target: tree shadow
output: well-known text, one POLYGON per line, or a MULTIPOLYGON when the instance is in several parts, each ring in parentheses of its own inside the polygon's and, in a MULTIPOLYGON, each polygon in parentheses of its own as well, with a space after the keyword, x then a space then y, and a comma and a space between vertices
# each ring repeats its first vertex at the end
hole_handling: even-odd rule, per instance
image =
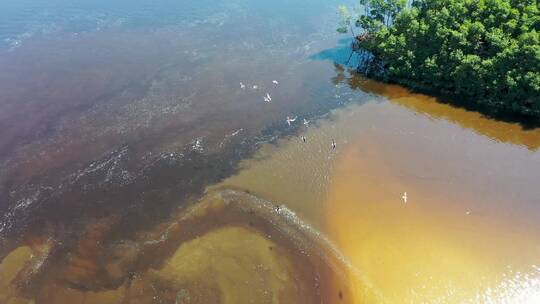
MULTIPOLYGON (((309 57, 310 60, 329 61, 333 62, 336 70, 336 76, 333 84, 344 83, 354 90, 361 90, 366 93, 380 95, 389 97, 376 91, 370 91, 365 87, 358 85, 370 79, 371 83, 378 83, 377 87, 383 87, 385 84, 389 86, 404 86, 393 83, 385 83, 371 77, 369 77, 360 72, 362 61, 361 55, 353 52, 351 46, 354 38, 343 38, 338 41, 336 47, 324 50, 309 57)), ((484 118, 509 123, 519 124, 523 130, 534 130, 540 128, 540 119, 535 117, 516 114, 504 109, 495 109, 486 105, 477 103, 460 96, 451 94, 438 92, 427 87, 423 88, 405 88, 410 93, 415 93, 429 95, 437 102, 468 111, 480 113, 484 118)))
POLYGON ((330 61, 336 64, 346 67, 350 69, 354 69, 359 66, 360 62, 359 55, 352 50, 351 46, 354 40, 352 37, 350 38, 345 38, 338 40, 338 45, 333 48, 324 50, 318 53, 314 54, 309 57, 310 60, 321 61, 330 61))
POLYGON ((424 115, 433 119, 442 119, 472 130, 476 133, 500 142, 509 143, 525 147, 530 150, 535 151, 540 148, 540 121, 532 117, 525 117, 502 111, 496 111, 462 98, 447 95, 427 89, 423 90, 407 88, 397 84, 382 82, 364 75, 358 72, 359 56, 350 56, 352 39, 340 39, 336 47, 322 51, 311 56, 311 60, 332 61, 336 74, 331 80, 334 85, 345 85, 351 90, 383 98, 394 104, 398 105, 416 113, 424 115))

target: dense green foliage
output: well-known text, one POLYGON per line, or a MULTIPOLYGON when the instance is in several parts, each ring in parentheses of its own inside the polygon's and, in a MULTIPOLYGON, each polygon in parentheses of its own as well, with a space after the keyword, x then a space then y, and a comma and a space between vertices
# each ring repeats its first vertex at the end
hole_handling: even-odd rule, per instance
POLYGON ((413 88, 436 90, 446 94, 452 94, 474 102, 486 104, 492 108, 509 110, 513 112, 540 117, 540 14, 537 0, 414 0, 406 7, 403 0, 361 0, 365 10, 353 18, 343 6, 340 9, 344 18, 341 27, 348 22, 362 29, 366 34, 360 43, 361 47, 374 55, 375 63, 384 67, 380 76, 389 81, 397 82, 413 88))

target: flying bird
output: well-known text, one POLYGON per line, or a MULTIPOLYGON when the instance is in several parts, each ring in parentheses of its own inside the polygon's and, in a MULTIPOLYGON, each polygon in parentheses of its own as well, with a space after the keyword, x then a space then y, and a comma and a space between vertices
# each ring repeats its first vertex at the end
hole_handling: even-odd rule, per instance
POLYGON ((288 115, 286 121, 289 126, 291 126, 291 123, 296 121, 297 117, 294 117, 292 120, 288 115))
POLYGON ((306 141, 306 137, 305 136, 301 136, 302 141, 305 143, 306 141))
POLYGON ((333 150, 334 149, 337 147, 336 143, 334 139, 332 139, 332 146, 331 144, 333 150))
POLYGON ((402 197, 403 202, 406 203, 407 203, 407 192, 404 192, 403 196, 402 197))
POLYGON ((240 84, 240 88, 244 90, 246 88, 245 83, 244 85, 241 81, 240 84))
POLYGON ((265 97, 264 95, 264 101, 266 102, 270 102, 272 99, 269 93, 267 93, 265 97))
POLYGON ((309 125, 309 121, 304 118, 303 120, 303 124, 307 127, 309 125))
POLYGON ((273 80, 272 83, 274 83, 276 85, 280 84, 279 83, 277 80, 273 80))

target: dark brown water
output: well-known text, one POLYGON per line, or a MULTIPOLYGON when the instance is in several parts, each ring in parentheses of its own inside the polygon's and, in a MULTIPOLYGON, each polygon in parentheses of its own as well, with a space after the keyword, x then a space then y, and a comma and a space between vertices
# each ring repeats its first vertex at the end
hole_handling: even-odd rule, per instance
MULTIPOLYGON (((34 221, 42 221, 38 226, 44 225, 52 216, 57 221, 74 221, 82 214, 94 213, 99 217, 115 208, 125 210, 127 206, 139 206, 141 201, 157 200, 163 204, 176 205, 187 193, 200 192, 202 186, 225 176, 234 170, 235 160, 254 149, 257 141, 267 139, 284 131, 282 124, 284 117, 302 111, 308 116, 318 108, 312 97, 324 91, 327 96, 331 96, 329 78, 333 73, 332 68, 325 63, 308 60, 312 44, 335 43, 335 37, 323 21, 304 12, 302 2, 286 8, 272 5, 247 3, 201 3, 197 10, 186 4, 187 14, 192 19, 178 25, 115 29, 76 33, 62 32, 27 40, 17 49, 3 49, 0 61, 2 72, 0 81, 2 138, 0 149, 2 170, 0 189, 4 210, 10 206, 15 213, 28 209, 41 213, 54 209, 62 211, 14 222, 7 218, 3 223, 4 229, 30 229, 34 221), (258 19, 265 11, 276 15, 276 20, 267 25, 258 19), (263 96, 268 92, 273 95, 273 103, 264 103, 263 96), (249 87, 244 90, 239 87, 242 81, 249 87), (271 82, 279 78, 279 89, 271 82), (304 21, 296 24, 294 17, 299 17, 304 21)), ((326 19, 334 20, 333 12, 328 11, 326 19)), ((320 6, 313 12, 325 12, 325 6, 320 6)))
POLYGON ((7 45, 0 52, 0 303, 460 303, 535 303, 540 291, 539 210, 540 192, 535 188, 540 176, 540 131, 490 119, 479 114, 444 104, 430 97, 357 77, 331 61, 344 62, 349 54, 344 40, 335 33, 337 2, 315 1, 215 1, 189 2, 68 4, 58 0, 44 5, 33 1, 6 3, 0 33, 7 45), (289 127, 286 117, 299 117, 289 127), (402 203, 403 192, 408 192, 408 203, 402 203), (335 151, 330 148, 332 138, 338 143, 335 151), (268 92, 272 102, 263 101, 268 92))

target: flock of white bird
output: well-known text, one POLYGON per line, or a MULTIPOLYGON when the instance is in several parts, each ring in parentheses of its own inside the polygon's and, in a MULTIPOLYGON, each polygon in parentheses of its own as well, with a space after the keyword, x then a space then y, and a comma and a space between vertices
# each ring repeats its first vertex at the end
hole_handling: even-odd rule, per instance
MULTIPOLYGON (((297 120, 297 116, 296 115, 293 119, 289 116, 286 117, 286 122, 289 127, 297 120)), ((263 96, 263 100, 269 104, 272 100, 271 94, 267 92, 265 96, 263 96)), ((407 192, 404 192, 404 193, 401 198, 404 204, 406 204, 408 199, 407 192)), ((336 149, 337 145, 334 139, 332 139, 331 146, 332 150, 336 149)), ((308 127, 310 122, 304 118, 303 123, 305 127, 308 127)), ((246 85, 244 83, 240 82, 240 87, 243 91, 244 90, 246 89, 246 85)), ((308 142, 306 137, 302 135, 301 139, 304 143, 308 142)), ((272 83, 277 86, 280 83, 276 80, 273 80, 272 83)), ((254 85, 251 87, 255 90, 259 89, 257 85, 254 85)), ((467 211, 467 215, 471 214, 467 211)))

